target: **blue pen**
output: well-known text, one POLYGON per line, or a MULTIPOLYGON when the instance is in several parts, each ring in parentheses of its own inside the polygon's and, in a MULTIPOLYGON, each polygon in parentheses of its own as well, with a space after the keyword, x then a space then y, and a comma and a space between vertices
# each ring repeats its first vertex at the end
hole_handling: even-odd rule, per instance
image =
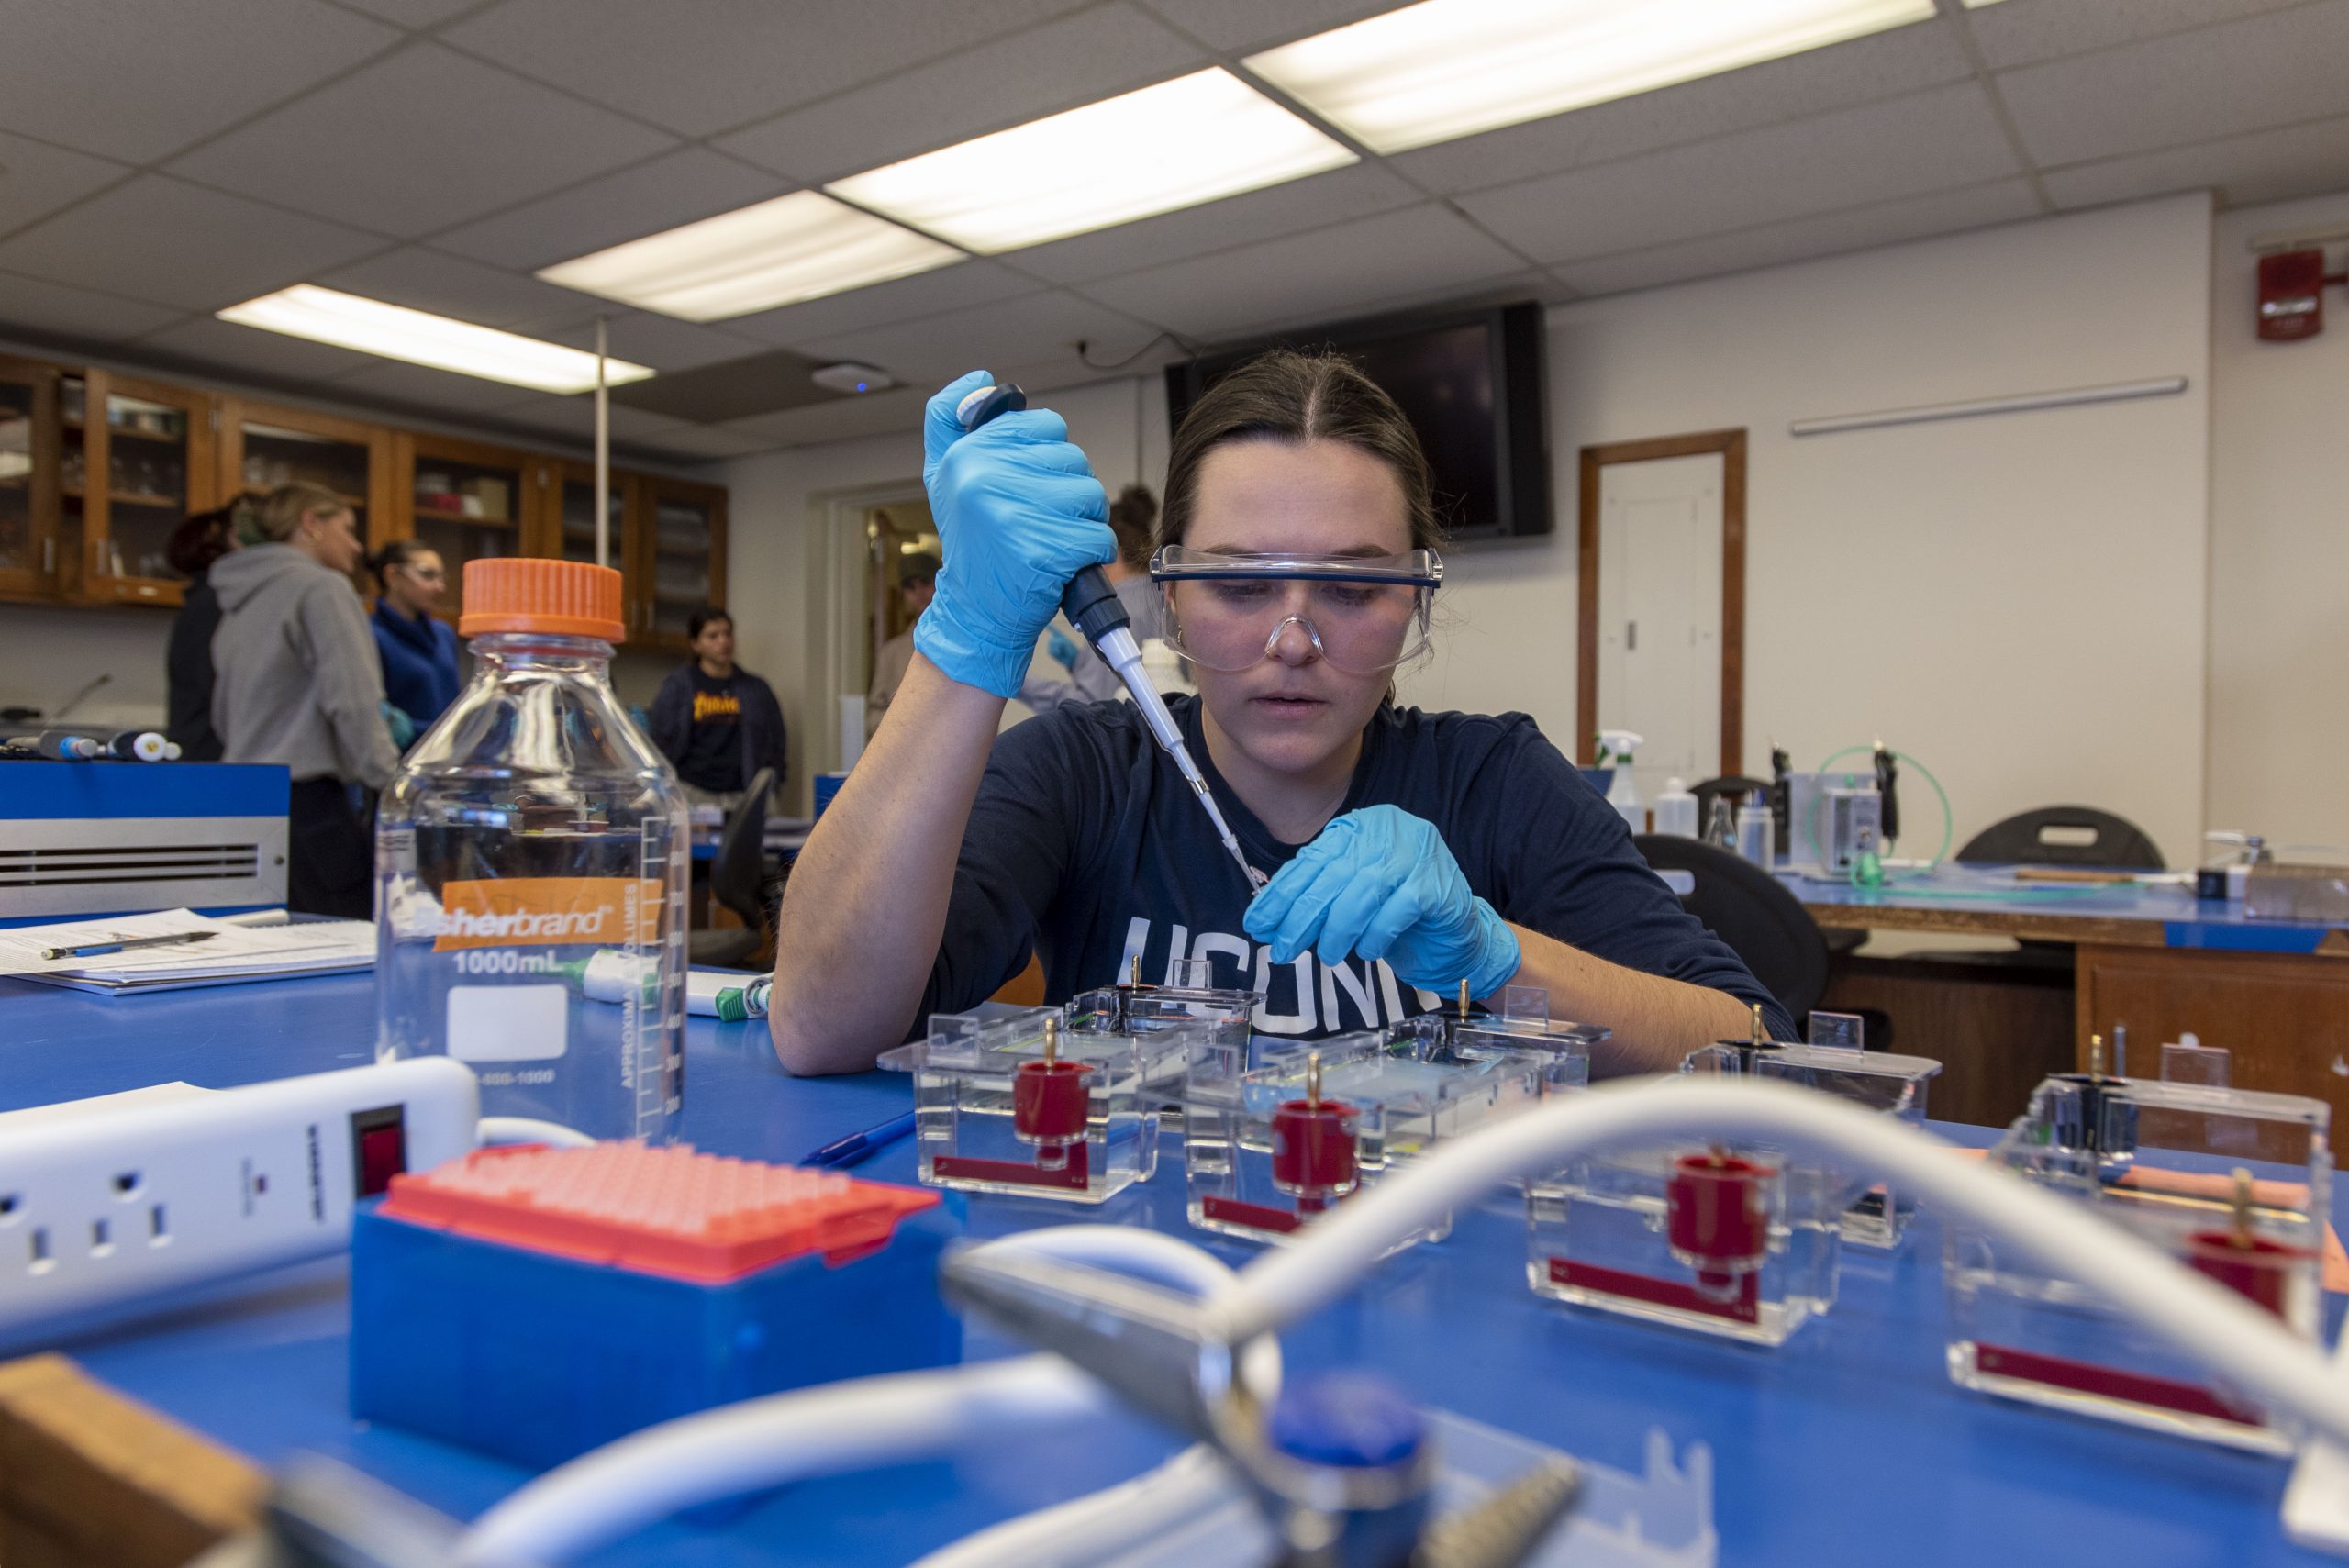
POLYGON ((881 1124, 843 1137, 820 1147, 800 1161, 801 1166, 820 1169, 843 1169, 860 1162, 884 1147, 910 1135, 915 1130, 916 1116, 911 1110, 881 1124))

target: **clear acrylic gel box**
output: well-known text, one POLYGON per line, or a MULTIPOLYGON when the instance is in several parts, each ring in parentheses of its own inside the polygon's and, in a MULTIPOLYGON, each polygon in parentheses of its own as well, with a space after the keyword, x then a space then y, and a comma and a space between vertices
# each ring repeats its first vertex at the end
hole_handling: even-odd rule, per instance
MULTIPOLYGON (((1567 1302, 1764 1346, 1780 1345, 1805 1322, 1833 1306, 1843 1240, 1888 1248, 1901 1241, 1915 1207, 1912 1195, 1762 1146, 1707 1145, 1689 1140, 1575 1161, 1557 1175, 1528 1184, 1529 1284, 1537 1293, 1567 1302)), ((1766 1075, 1835 1095, 1905 1121, 1922 1121, 1928 1084, 1942 1064, 1929 1059, 1763 1039, 1755 1038, 1705 1046, 1683 1060, 1682 1073, 1766 1075)))
MULTIPOLYGON (((1681 1066, 1685 1074, 1738 1074, 1774 1079, 1826 1093, 1912 1126, 1924 1122, 1930 1081, 1943 1070, 1936 1060, 1845 1047, 1763 1040, 1759 1042, 1720 1042, 1689 1054, 1681 1066)), ((1876 1183, 1859 1191, 1842 1216, 1839 1229, 1845 1243, 1881 1250, 1897 1249, 1905 1240, 1917 1206, 1914 1194, 1889 1184, 1876 1183)))
POLYGON ((890 1052, 883 1064, 910 1071, 915 1081, 918 1173, 925 1184, 1096 1204, 1152 1175, 1157 1163, 1159 1102, 1208 1037, 1208 1023, 1197 1019, 1138 1032, 1102 1028, 1099 1014, 1087 1015, 1078 1028, 1059 1008, 1033 1008, 996 1017, 964 1014, 932 1016, 929 1038, 890 1052))
MULTIPOLYGON (((1988 1159, 2025 1180, 2078 1201, 2277 1316, 2292 1332, 2314 1341, 2321 1324, 2321 1261, 2332 1176, 2328 1105, 2309 1097, 2237 1090, 2220 1084, 2165 1082, 2074 1073, 2044 1079, 1988 1159)), ((1980 1228, 1951 1225, 1944 1266, 1953 1326, 1947 1361, 1953 1380, 1971 1389, 2242 1450, 2278 1455, 2294 1451, 2303 1435, 2293 1424, 2214 1380, 2201 1364, 2110 1310, 2099 1298, 1980 1228)))
MULTIPOLYGON (((1207 961, 1175 961, 1163 985, 1133 982, 1081 993, 1068 1002, 1063 1012, 1071 1029, 1148 1035, 1173 1029, 1186 1030, 1194 1053, 1209 1052, 1228 1060, 1244 1060, 1261 994, 1247 990, 1217 988, 1211 984, 1211 966, 1207 961)), ((1145 1085, 1163 1115, 1179 1118, 1190 1060, 1161 1064, 1168 1069, 1145 1085)))
MULTIPOLYGON (((1198 1228, 1254 1240, 1276 1241, 1436 1144, 1529 1107, 1547 1095, 1587 1083, 1587 1048, 1530 1049, 1522 1039, 1427 1014, 1391 1027, 1264 1049, 1253 1069, 1230 1053, 1208 1050, 1194 1064, 1184 1106, 1187 1217, 1198 1228)), ((1403 1242, 1442 1240, 1451 1229, 1448 1217, 1403 1242)))

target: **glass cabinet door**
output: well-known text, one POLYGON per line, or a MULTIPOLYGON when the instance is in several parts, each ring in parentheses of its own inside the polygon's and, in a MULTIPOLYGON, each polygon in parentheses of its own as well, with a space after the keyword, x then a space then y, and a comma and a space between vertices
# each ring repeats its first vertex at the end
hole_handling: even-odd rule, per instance
POLYGON ((641 547, 638 593, 640 623, 651 645, 684 651, 687 645, 687 619, 702 605, 723 603, 726 587, 726 492, 681 481, 647 477, 640 483, 651 522, 641 547))
POLYGON ((57 399, 58 372, 51 366, 0 356, 0 596, 49 597, 54 594, 58 459, 57 399))
POLYGON ((519 453, 470 443, 414 437, 409 472, 411 503, 406 531, 440 554, 451 590, 440 612, 453 619, 462 613, 463 567, 468 562, 525 554, 522 524, 529 462, 519 453))
POLYGON ((61 384, 62 429, 61 496, 69 532, 78 517, 81 538, 81 597, 103 601, 178 605, 183 584, 169 561, 168 545, 181 521, 212 504, 210 405, 205 395, 93 370, 81 376, 67 375, 61 384))
MULTIPOLYGON (((561 486, 560 538, 557 542, 561 559, 592 563, 596 560, 593 471, 577 472, 573 465, 563 464, 561 486)), ((624 474, 614 473, 610 476, 607 501, 608 564, 626 573, 629 560, 627 498, 629 480, 624 474)))
POLYGON ((381 483, 386 433, 357 423, 298 411, 231 401, 223 407, 220 461, 224 489, 264 493, 284 484, 301 482, 320 486, 340 495, 354 513, 360 534, 373 547, 384 539, 375 487, 381 483))

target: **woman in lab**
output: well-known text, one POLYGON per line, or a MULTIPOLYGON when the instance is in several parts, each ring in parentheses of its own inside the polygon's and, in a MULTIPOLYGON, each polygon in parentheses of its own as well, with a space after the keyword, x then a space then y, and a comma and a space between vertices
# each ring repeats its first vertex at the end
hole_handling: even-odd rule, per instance
POLYGON ((1115 555, 1103 491, 1056 414, 1016 411, 964 434, 954 418, 959 399, 990 380, 974 372, 933 397, 925 417, 925 476, 946 562, 896 708, 797 860, 783 907, 771 1030, 781 1062, 798 1074, 861 1071, 932 1013, 972 1007, 1040 955, 1051 1000, 1120 979, 1136 955, 1146 977, 1165 975, 1174 958, 1211 961, 1215 984, 1260 989, 1259 1031, 1305 1038, 1383 1024, 1468 990, 1481 1001, 1515 984, 1546 988, 1553 1015, 1611 1027, 1600 1070, 1664 1071, 1702 1042, 1745 1033, 1756 1002, 1783 1039, 1788 1021, 1733 954, 1685 912, 1632 848, 1627 826, 1525 717, 1428 713, 1393 704, 1393 673, 1427 648, 1439 542, 1426 462, 1411 427, 1385 392, 1341 358, 1273 352, 1228 375, 1194 406, 1174 439, 1152 573, 1165 593, 1164 635, 1193 664, 1200 694, 1169 705, 1251 862, 1272 878, 1255 894, 1131 704, 1071 705, 996 737, 999 717, 1070 577, 1115 555))
POLYGON ((384 688, 374 645, 351 576, 366 555, 350 506, 332 491, 295 482, 271 490, 239 524, 245 546, 216 562, 208 574, 223 614, 211 645, 216 675, 212 716, 225 744, 224 762, 284 764, 291 773, 287 906, 297 911, 364 918, 372 910, 373 854, 371 831, 351 799, 351 784, 379 791, 391 780, 399 758, 382 713, 384 688))
POLYGON ((414 539, 389 541, 368 561, 379 594, 371 623, 381 662, 386 701, 406 720, 407 742, 429 728, 453 701, 461 686, 454 629, 434 614, 446 595, 446 573, 439 553, 414 539))

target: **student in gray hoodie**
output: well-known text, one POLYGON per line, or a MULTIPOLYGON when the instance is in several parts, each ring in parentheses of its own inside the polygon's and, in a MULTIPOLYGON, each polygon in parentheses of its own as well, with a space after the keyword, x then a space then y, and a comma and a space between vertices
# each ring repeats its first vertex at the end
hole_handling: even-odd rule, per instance
POLYGON ((384 695, 376 649, 351 575, 365 556, 352 510, 338 495, 315 485, 295 483, 276 487, 249 515, 245 547, 219 560, 208 575, 222 612, 211 646, 216 676, 212 712, 228 763, 283 763, 292 773, 287 906, 294 910, 363 918, 373 912, 372 833, 351 805, 350 784, 379 791, 390 782, 399 759, 380 708, 384 695))

